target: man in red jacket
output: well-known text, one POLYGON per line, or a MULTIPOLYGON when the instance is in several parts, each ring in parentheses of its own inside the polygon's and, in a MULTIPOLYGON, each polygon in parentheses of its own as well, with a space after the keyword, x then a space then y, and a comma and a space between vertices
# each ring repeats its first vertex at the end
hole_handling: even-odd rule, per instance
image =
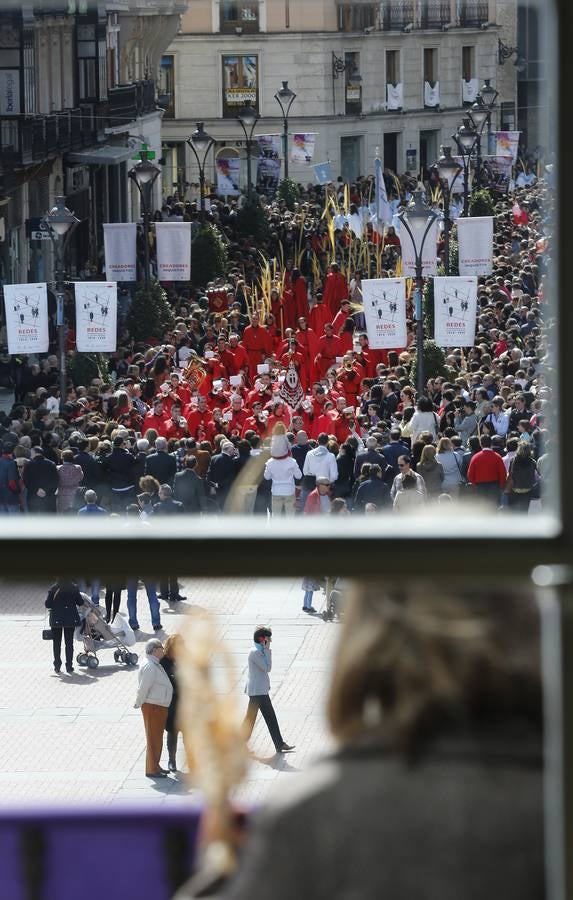
POLYGON ((260 323, 259 313, 254 312, 251 317, 251 324, 244 329, 242 342, 243 346, 247 353, 249 362, 249 374, 252 381, 257 377, 257 366, 265 362, 266 358, 271 355, 272 349, 272 341, 269 332, 260 323))
POLYGON ((204 429, 212 417, 211 411, 209 410, 206 397, 202 395, 198 395, 195 405, 192 401, 184 410, 184 414, 186 418, 189 430, 189 435, 193 438, 197 440, 198 436, 198 430, 201 426, 204 429))
POLYGON ((315 364, 317 368, 317 375, 322 378, 330 367, 336 363, 336 357, 343 357, 342 345, 339 337, 334 335, 332 324, 325 325, 325 334, 319 339, 318 350, 315 360, 315 364))
POLYGON ((159 435, 169 416, 164 412, 164 401, 163 396, 159 395, 154 398, 152 410, 148 411, 145 416, 143 426, 143 433, 149 429, 155 429, 159 435))
POLYGON ((339 268, 337 263, 332 263, 330 267, 330 271, 325 280, 323 295, 324 303, 330 310, 333 317, 339 312, 342 300, 348 299, 348 285, 344 276, 340 273, 339 268))
POLYGON ((481 450, 473 456, 469 464, 467 476, 470 483, 475 487, 476 495, 480 496, 497 507, 500 500, 500 492, 506 482, 507 473, 501 457, 492 448, 492 441, 490 435, 482 435, 480 439, 481 450))

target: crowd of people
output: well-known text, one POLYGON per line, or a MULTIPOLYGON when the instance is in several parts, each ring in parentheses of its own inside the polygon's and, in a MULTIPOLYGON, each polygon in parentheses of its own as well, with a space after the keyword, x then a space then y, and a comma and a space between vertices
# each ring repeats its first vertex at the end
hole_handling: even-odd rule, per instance
MULTIPOLYGON (((145 519, 188 513, 207 515, 228 511, 267 515, 369 515, 391 510, 401 515, 433 503, 446 505, 477 494, 495 507, 530 512, 542 503, 542 485, 552 474, 550 355, 554 324, 547 307, 546 278, 549 269, 553 191, 544 180, 495 200, 494 272, 479 278, 476 345, 449 351, 439 375, 432 372, 422 397, 415 392, 415 321, 410 291, 407 346, 386 351, 370 348, 361 308, 361 279, 396 274, 400 256, 400 240, 390 227, 382 239, 370 223, 363 223, 371 253, 357 260, 351 253, 352 221, 372 183, 366 178, 338 192, 349 191, 349 215, 337 215, 330 235, 319 188, 307 188, 292 214, 278 201, 266 206, 270 236, 259 246, 237 235, 235 206, 213 202, 209 216, 228 244, 229 267, 225 276, 201 287, 167 286, 175 322, 160 341, 135 344, 125 327, 119 329, 119 348, 109 359, 107 372, 85 384, 69 382, 64 399, 60 395, 57 357, 13 359, 15 401, 9 414, 0 413, 0 511, 6 514, 128 515, 145 519), (260 302, 261 250, 277 263, 268 305, 260 302)), ((196 216, 175 196, 166 200, 162 217, 196 216)), ((395 178, 388 181, 388 193, 405 204, 411 185, 395 178)), ((437 253, 443 259, 443 235, 437 253)))

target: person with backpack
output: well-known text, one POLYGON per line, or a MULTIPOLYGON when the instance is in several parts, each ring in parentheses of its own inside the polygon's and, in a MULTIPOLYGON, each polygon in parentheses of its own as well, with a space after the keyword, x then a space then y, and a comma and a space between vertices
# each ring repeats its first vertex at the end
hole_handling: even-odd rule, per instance
POLYGON ((517 448, 516 454, 510 465, 505 490, 508 497, 508 504, 510 509, 516 512, 527 513, 538 479, 537 466, 531 454, 530 446, 526 443, 520 441, 517 448))

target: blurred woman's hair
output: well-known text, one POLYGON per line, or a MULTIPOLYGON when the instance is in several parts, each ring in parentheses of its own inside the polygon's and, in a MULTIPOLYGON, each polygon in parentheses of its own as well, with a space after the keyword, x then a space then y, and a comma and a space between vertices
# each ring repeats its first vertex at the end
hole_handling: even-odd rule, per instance
POLYGON ((541 734, 542 720, 538 614, 533 599, 491 592, 459 597, 436 592, 429 596, 427 584, 407 593, 397 590, 383 593, 378 582, 358 587, 348 599, 330 687, 327 712, 332 732, 341 743, 354 742, 376 731, 389 748, 413 757, 421 753, 429 739, 451 730, 503 727, 521 720, 541 734))

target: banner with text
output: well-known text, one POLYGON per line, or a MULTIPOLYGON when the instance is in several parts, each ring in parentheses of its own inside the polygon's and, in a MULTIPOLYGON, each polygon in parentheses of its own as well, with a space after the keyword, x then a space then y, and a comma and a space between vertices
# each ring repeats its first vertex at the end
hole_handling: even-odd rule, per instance
POLYGON ((9 355, 44 353, 48 351, 49 345, 47 291, 46 283, 21 284, 3 285, 4 296, 8 351, 9 355))
POLYGON ((491 274, 493 269, 493 217, 467 217, 455 219, 458 233, 459 259, 459 273, 463 276, 473 275, 478 276, 491 274))
POLYGON ((240 193, 240 161, 239 157, 217 157, 216 162, 217 188, 217 194, 221 196, 238 196, 240 193))
POLYGON ((186 222, 164 223, 155 223, 157 255, 157 276, 159 281, 171 281, 178 282, 189 281, 191 276, 191 222, 186 222))
POLYGON ((374 349, 398 349, 407 347, 406 305, 405 278, 384 278, 382 279, 370 279, 362 281, 362 290, 365 322, 370 347, 374 349))
POLYGON ((490 191, 501 194, 507 194, 510 185, 513 165, 513 159, 509 156, 493 156, 484 156, 482 160, 483 168, 490 191))
POLYGON ((110 282, 136 281, 137 277, 136 266, 136 223, 114 223, 103 225, 104 233, 105 264, 106 276, 110 282))
POLYGON ((492 155, 500 157, 511 157, 512 163, 516 163, 518 152, 520 135, 521 131, 498 131, 493 133, 495 138, 495 145, 491 150, 492 155))
POLYGON ((76 320, 76 347, 78 352, 114 352, 117 348, 117 284, 112 282, 76 282, 74 286, 75 294, 76 320))
POLYGON ((295 133, 293 136, 293 142, 291 150, 291 161, 310 165, 314 155, 315 145, 316 133, 295 133))
POLYGON ((434 340, 440 347, 473 347, 475 339, 477 299, 477 276, 462 276, 458 277, 434 277, 434 340))
MULTIPOLYGON (((422 271, 423 276, 436 275, 437 269, 438 219, 431 224, 425 239, 423 248, 422 271)), ((414 246, 405 226, 402 225, 399 236, 402 248, 402 269, 404 277, 415 277, 416 273, 414 246)), ((409 221, 409 226, 414 235, 416 247, 420 247, 427 224, 424 220, 418 226, 409 221)))

